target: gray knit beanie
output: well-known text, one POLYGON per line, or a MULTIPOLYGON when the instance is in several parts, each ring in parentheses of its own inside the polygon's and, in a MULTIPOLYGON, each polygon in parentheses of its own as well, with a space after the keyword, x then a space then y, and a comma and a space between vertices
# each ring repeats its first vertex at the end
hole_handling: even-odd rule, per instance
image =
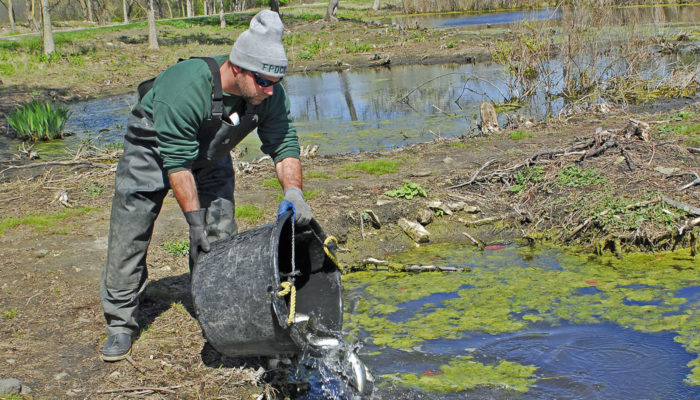
POLYGON ((282 41, 284 27, 278 13, 268 10, 263 10, 254 16, 250 23, 249 29, 243 32, 234 43, 230 56, 230 62, 245 69, 263 74, 271 77, 280 78, 284 76, 288 63, 282 41))

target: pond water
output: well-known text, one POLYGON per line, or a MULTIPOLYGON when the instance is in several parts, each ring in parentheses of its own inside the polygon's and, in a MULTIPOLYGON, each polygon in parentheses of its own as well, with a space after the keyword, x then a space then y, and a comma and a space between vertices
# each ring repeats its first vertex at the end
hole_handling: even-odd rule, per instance
MULTIPOLYGON (((414 27, 437 27, 470 26, 481 29, 485 25, 499 25, 520 23, 521 21, 550 20, 556 25, 564 13, 570 13, 571 9, 563 8, 551 8, 545 9, 497 12, 478 14, 473 12, 455 13, 430 13, 426 14, 402 16, 380 19, 380 23, 414 27)), ((633 23, 637 24, 656 23, 690 24, 695 25, 700 18, 700 5, 664 5, 651 7, 623 7, 611 8, 605 11, 611 15, 611 19, 617 21, 622 25, 633 23)))
POLYGON ((700 289, 698 285, 700 265, 684 252, 636 256, 625 260, 580 255, 573 251, 553 248, 538 249, 509 246, 495 250, 478 250, 469 245, 427 245, 393 256, 390 260, 399 264, 413 264, 470 267, 469 272, 407 274, 378 271, 352 273, 344 277, 345 324, 348 340, 361 345, 360 356, 376 378, 373 399, 617 399, 700 399, 700 289))
MULTIPOLYGON (((503 102, 507 91, 503 66, 491 63, 473 64, 415 65, 387 68, 287 75, 283 81, 291 101, 291 111, 302 145, 318 145, 320 155, 380 150, 429 141, 441 137, 450 138, 470 135, 475 132, 480 103, 485 100, 503 102)), ((119 95, 94 99, 69 105, 71 114, 64 131, 73 135, 62 140, 35 145, 44 160, 65 156, 87 140, 101 147, 122 142, 130 108, 137 102, 134 92, 119 95)), ((561 99, 548 100, 541 92, 515 113, 537 120, 557 114, 564 104, 561 99)), ((258 135, 252 134, 238 146, 243 152, 243 159, 249 161, 262 157, 258 135)), ((648 69, 656 73, 671 74, 678 65, 675 60, 660 57, 649 61, 648 69)), ((9 160, 16 151, 19 141, 0 136, 0 161, 9 160)), ((501 123, 506 121, 501 114, 501 123)))

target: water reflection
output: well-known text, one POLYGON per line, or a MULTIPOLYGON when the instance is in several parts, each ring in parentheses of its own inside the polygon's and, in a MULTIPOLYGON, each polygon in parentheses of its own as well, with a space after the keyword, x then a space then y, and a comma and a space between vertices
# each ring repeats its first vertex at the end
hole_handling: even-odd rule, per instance
MULTIPOLYGON (((519 23, 523 21, 542 20, 550 20, 556 23, 566 14, 571 14, 575 10, 567 7, 544 9, 486 13, 487 14, 463 13, 428 14, 396 17, 381 19, 380 23, 414 27, 446 27, 467 26, 482 27, 486 25, 498 25, 519 23)), ((650 7, 624 7, 606 8, 605 13, 619 26, 624 26, 632 24, 661 23, 669 22, 687 24, 696 24, 700 17, 700 6, 694 5, 661 5, 650 7)))
MULTIPOLYGON (((354 70, 288 75, 284 81, 291 103, 291 111, 302 145, 319 145, 321 155, 387 149, 431 140, 438 137, 452 138, 470 134, 474 131, 480 103, 485 100, 502 104, 511 94, 507 75, 501 65, 489 63, 473 64, 417 65, 365 70, 354 70)), ((70 105, 72 114, 64 129, 76 135, 54 143, 38 143, 37 148, 44 159, 66 156, 64 147, 76 149, 81 142, 92 139, 96 146, 122 142, 130 107, 137 102, 134 92, 117 96, 105 97, 70 105)), ((538 120, 557 115, 564 105, 563 99, 549 97, 541 84, 535 96, 516 112, 526 117, 538 120)), ((682 63, 670 58, 656 57, 649 60, 643 76, 671 76, 676 69, 682 69, 682 63)), ((251 135, 238 146, 244 151, 244 159, 251 160, 261 156, 259 139, 255 135, 251 135)), ((548 69, 554 72, 547 75, 552 93, 561 92, 561 65, 555 60, 548 69)), ((0 137, 0 160, 8 160, 16 150, 19 141, 0 137)), ((614 64, 612 59, 605 59, 596 64, 596 71, 610 74, 626 66, 620 63, 614 64)))

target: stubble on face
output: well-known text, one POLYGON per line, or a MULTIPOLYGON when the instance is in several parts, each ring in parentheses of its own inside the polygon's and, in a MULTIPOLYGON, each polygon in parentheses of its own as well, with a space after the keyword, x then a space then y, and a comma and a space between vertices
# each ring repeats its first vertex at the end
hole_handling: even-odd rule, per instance
POLYGON ((260 93, 256 85, 247 75, 247 73, 239 75, 239 79, 235 81, 235 85, 240 97, 241 97, 248 103, 253 105, 257 105, 261 103, 268 95, 264 93, 260 93))

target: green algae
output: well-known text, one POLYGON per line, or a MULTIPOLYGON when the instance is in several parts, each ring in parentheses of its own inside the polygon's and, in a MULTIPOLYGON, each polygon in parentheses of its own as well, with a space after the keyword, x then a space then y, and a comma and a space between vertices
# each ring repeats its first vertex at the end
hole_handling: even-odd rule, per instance
POLYGON ((468 356, 461 356, 456 358, 436 371, 427 371, 421 375, 411 374, 403 374, 391 376, 384 376, 384 378, 393 378, 399 385, 414 387, 419 387, 434 391, 461 391, 475 388, 481 386, 497 386, 520 392, 526 392, 529 386, 536 380, 532 377, 537 368, 532 366, 526 366, 507 361, 502 361, 493 365, 487 365, 474 361, 468 356))
MULTIPOLYGON (((397 264, 459 265, 472 267, 469 273, 428 273, 414 274, 368 271, 343 276, 346 291, 362 287, 363 296, 352 313, 345 312, 345 325, 351 336, 364 337, 376 346, 418 352, 422 343, 435 339, 460 339, 468 332, 499 334, 525 330, 540 324, 555 326, 563 324, 593 324, 612 323, 642 332, 670 331, 675 334, 674 340, 692 354, 700 355, 700 300, 690 304, 687 299, 675 295, 682 288, 699 285, 700 263, 689 255, 689 250, 648 254, 632 254, 620 259, 610 255, 598 256, 580 253, 577 249, 533 248, 506 247, 495 251, 480 250, 470 246, 446 244, 424 246, 391 256, 390 261, 397 264), (425 304, 412 312, 409 318, 397 321, 392 315, 404 309, 403 303, 422 299, 436 293, 454 293, 458 296, 441 301, 436 307, 425 304)), ((473 386, 455 386, 445 369, 439 376, 395 375, 393 379, 401 384, 414 385, 427 390, 464 390, 473 386)), ((689 385, 700 385, 700 356, 687 365, 692 370, 684 382, 689 385)), ((535 381, 528 379, 506 384, 514 390, 524 390, 535 381)), ((471 360, 467 367, 473 369, 484 368, 483 374, 490 375, 492 366, 479 366, 471 360)))

